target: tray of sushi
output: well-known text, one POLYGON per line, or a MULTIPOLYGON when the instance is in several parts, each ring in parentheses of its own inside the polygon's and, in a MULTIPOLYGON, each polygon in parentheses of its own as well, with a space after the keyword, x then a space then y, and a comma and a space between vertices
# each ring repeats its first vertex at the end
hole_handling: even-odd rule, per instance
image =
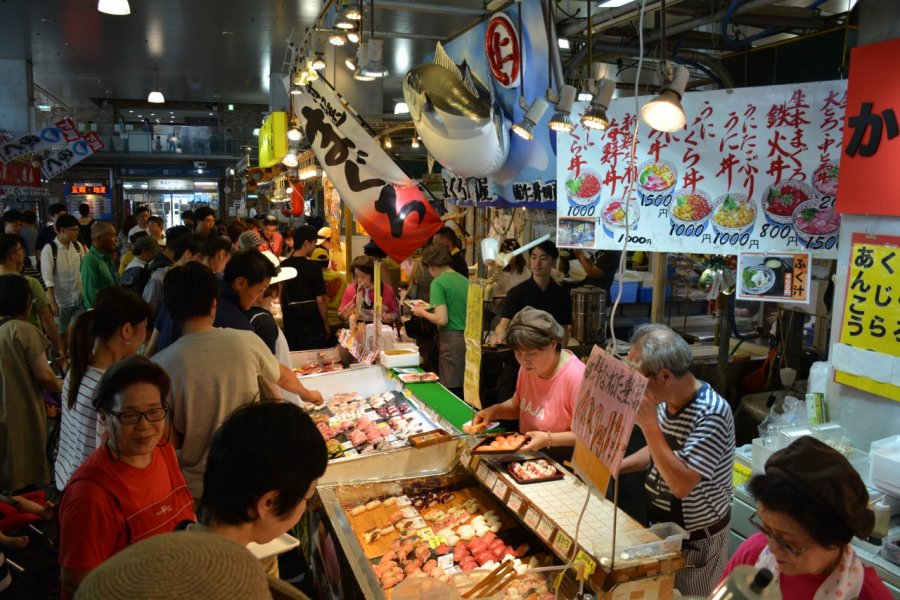
POLYGON ((511 477, 520 484, 528 484, 556 480, 564 478, 564 473, 550 461, 542 458, 527 460, 517 460, 505 461, 505 466, 507 471, 511 477))

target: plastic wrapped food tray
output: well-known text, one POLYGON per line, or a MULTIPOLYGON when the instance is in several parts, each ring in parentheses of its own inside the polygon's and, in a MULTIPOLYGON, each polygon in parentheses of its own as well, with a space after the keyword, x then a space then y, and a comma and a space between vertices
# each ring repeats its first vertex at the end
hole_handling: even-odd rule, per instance
MULTIPOLYGON (((681 550, 682 541, 688 537, 687 532, 675 523, 668 522, 656 524, 645 530, 626 533, 617 539, 616 552, 616 563, 656 559, 677 553, 681 550)), ((610 560, 609 538, 603 540, 594 540, 593 555, 600 557, 601 563, 607 566, 610 560)))

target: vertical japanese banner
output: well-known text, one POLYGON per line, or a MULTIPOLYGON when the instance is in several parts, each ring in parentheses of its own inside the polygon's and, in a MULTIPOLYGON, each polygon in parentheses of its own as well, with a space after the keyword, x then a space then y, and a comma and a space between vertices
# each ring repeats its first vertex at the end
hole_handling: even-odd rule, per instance
POLYGON ((764 253, 742 253, 738 256, 737 271, 737 299, 771 302, 806 304, 810 302, 811 271, 810 267, 811 253, 778 254, 764 253))
POLYGON ((839 342, 833 345, 831 362, 836 366, 835 381, 878 395, 900 401, 900 303, 896 300, 900 259, 900 236, 869 236, 863 233, 855 233, 852 237, 847 293, 844 309, 841 315, 841 329, 839 342))
MULTIPOLYGON (((685 129, 667 134, 640 124, 633 163, 630 150, 636 119, 634 98, 615 99, 609 109, 610 126, 604 131, 591 131, 578 124, 570 135, 560 135, 557 150, 557 196, 558 246, 611 249, 622 247, 626 233, 626 215, 629 247, 635 250, 732 254, 751 251, 780 252, 812 251, 817 258, 835 258, 840 219, 835 211, 841 136, 840 120, 846 105, 846 82, 836 81, 684 94, 682 102, 688 120, 685 129)), ((590 105, 577 102, 573 117, 583 113, 590 105)), ((638 98, 639 106, 651 98, 638 98)))
POLYGON ((900 125, 897 120, 900 109, 900 79, 897 75, 897 65, 900 60, 900 38, 857 47, 851 50, 850 71, 843 141, 843 152, 840 163, 841 172, 837 208, 843 214, 900 216, 900 203, 894 201, 897 185, 894 175, 900 160, 900 125))
POLYGON ((469 404, 479 409, 482 408, 479 391, 480 383, 482 328, 483 330, 483 288, 481 283, 474 282, 469 284, 467 299, 467 311, 465 329, 465 345, 466 349, 464 379, 464 400, 469 404))
POLYGON ((343 101, 322 77, 307 83, 302 94, 293 96, 293 109, 310 141, 314 154, 333 183, 342 200, 373 239, 389 256, 399 263, 408 257, 442 226, 442 221, 417 185, 386 153, 344 105, 343 101))
POLYGON ((633 425, 635 415, 647 385, 647 378, 595 345, 592 351, 586 367, 572 420, 572 430, 581 444, 606 467, 613 476, 617 476, 633 425))

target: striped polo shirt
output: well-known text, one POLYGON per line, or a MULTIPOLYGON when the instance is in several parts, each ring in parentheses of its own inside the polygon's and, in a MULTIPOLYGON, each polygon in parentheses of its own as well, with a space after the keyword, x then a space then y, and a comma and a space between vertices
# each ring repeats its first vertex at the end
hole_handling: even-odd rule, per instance
MULTIPOLYGON (((730 406, 707 382, 701 382, 701 386, 694 398, 689 404, 673 414, 668 411, 665 403, 658 405, 658 419, 662 432, 676 455, 702 478, 690 494, 681 501, 683 524, 688 531, 710 526, 722 519, 730 510, 732 498, 732 476, 735 441, 734 423, 730 406)), ((650 496, 657 510, 666 510, 665 504, 668 500, 677 501, 653 463, 647 475, 647 489, 656 488, 657 500, 650 496)))

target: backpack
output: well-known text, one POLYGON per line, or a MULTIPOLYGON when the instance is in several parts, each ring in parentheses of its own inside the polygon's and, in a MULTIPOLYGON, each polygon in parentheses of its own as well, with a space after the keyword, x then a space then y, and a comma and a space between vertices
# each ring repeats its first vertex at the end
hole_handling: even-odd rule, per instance
POLYGON ((86 224, 79 224, 79 233, 78 238, 81 243, 85 246, 89 248, 91 247, 91 229, 96 220, 92 219, 86 224))
MULTIPOLYGON (((54 240, 49 243, 51 250, 53 262, 53 272, 54 276, 58 274, 57 257, 58 259, 58 247, 54 240)), ((85 250, 77 240, 73 240, 72 243, 83 259, 85 252, 85 250)))
POLYGON ((150 278, 150 273, 146 266, 141 267, 132 267, 127 269, 119 279, 118 285, 130 289, 140 295, 142 295, 144 289, 150 278))

